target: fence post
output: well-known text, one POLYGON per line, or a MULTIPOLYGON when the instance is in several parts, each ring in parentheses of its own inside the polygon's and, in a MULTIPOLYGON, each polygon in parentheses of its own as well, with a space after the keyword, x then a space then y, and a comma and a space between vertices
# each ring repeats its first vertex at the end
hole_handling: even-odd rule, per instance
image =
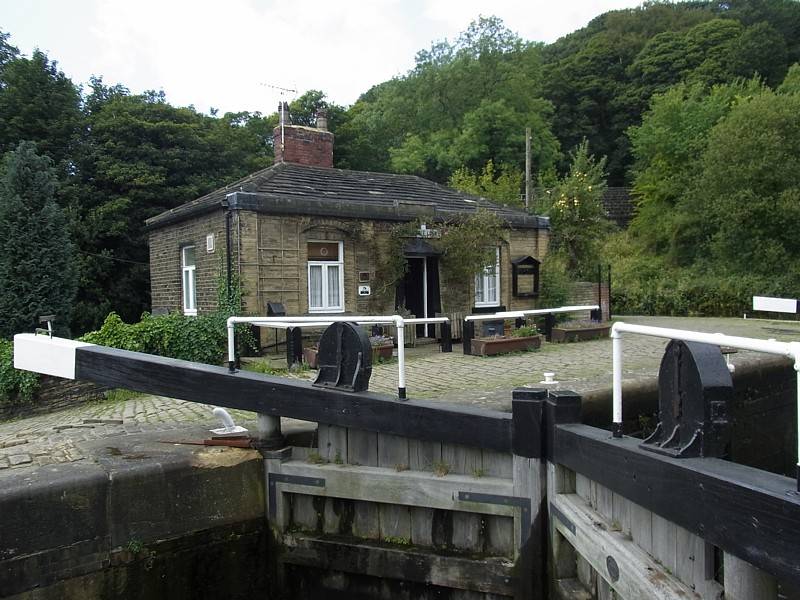
POLYGON ((474 321, 467 320, 465 319, 463 323, 462 332, 462 337, 463 355, 471 355, 471 342, 474 336, 474 321))
POLYGON ((290 368, 294 365, 302 363, 302 329, 299 327, 291 327, 286 329, 286 353, 287 367, 290 368))
POLYGON ((775 600, 778 596, 777 583, 774 577, 752 565, 728 553, 724 553, 724 594, 725 600, 775 600))
POLYGON ((452 336, 451 325, 449 321, 445 321, 440 324, 441 346, 441 351, 447 353, 452 352, 452 336))
POLYGON ((546 464, 543 458, 544 406, 547 395, 546 389, 517 388, 512 391, 512 436, 514 497, 530 499, 530 504, 523 507, 523 511, 528 510, 529 519, 524 519, 529 525, 528 530, 521 533, 517 570, 519 574, 515 598, 531 600, 545 597, 546 585, 546 536, 547 528, 546 481, 547 475, 546 464))
POLYGON ((546 340, 549 342, 552 340, 552 330, 555 324, 555 315, 551 313, 544 316, 544 332, 546 340))

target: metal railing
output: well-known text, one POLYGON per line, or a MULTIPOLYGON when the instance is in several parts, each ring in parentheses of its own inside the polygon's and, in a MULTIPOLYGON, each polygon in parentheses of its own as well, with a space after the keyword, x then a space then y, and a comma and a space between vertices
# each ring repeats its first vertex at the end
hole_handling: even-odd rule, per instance
MULTIPOLYGON (((798 431, 800 431, 800 342, 780 342, 772 339, 766 340, 733 336, 720 333, 709 333, 639 325, 617 322, 612 326, 611 333, 612 342, 613 430, 614 437, 621 437, 623 412, 622 395, 622 356, 623 348, 622 333, 631 333, 656 337, 724 346, 788 357, 794 361, 794 368, 797 374, 798 412, 797 419, 798 431)), ((800 436, 797 449, 798 477, 798 484, 800 487, 800 436)))
POLYGON ((227 319, 228 353, 228 366, 230 371, 234 373, 236 360, 235 325, 239 323, 251 324, 261 327, 271 327, 281 329, 287 329, 295 327, 318 327, 327 326, 336 322, 348 322, 360 325, 375 325, 386 324, 395 325, 397 332, 398 362, 398 398, 406 399, 405 363, 405 352, 404 325, 443 323, 449 323, 449 319, 445 317, 415 318, 405 318, 398 315, 366 316, 354 316, 326 316, 322 317, 306 316, 242 317, 233 316, 227 319))

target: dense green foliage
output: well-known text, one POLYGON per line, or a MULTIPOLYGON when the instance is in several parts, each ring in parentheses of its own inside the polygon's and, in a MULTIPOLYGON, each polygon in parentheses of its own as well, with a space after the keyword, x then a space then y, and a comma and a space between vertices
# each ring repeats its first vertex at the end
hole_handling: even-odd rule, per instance
POLYGON ((0 286, 0 337, 7 338, 18 332, 31 332, 38 324, 38 316, 55 314, 57 330, 67 333, 75 290, 72 248, 65 214, 55 201, 56 177, 49 157, 37 155, 35 144, 31 142, 21 142, 16 150, 6 155, 0 181, 0 286))
POLYGON ((99 330, 88 333, 82 339, 87 342, 121 349, 210 364, 221 364, 226 352, 226 333, 225 316, 219 313, 190 317, 177 313, 172 313, 168 315, 152 316, 147 313, 143 314, 140 321, 130 324, 124 322, 117 314, 112 312, 108 316, 99 330))
POLYGON ((797 119, 800 97, 793 82, 797 71, 795 66, 777 92, 757 80, 741 81, 708 89, 702 86, 678 86, 655 98, 641 126, 630 131, 636 161, 635 190, 639 199, 639 211, 628 232, 611 239, 606 246, 607 257, 616 265, 617 310, 658 314, 740 314, 748 310, 753 295, 783 295, 796 298, 800 292, 800 269, 795 262, 800 249, 795 233, 800 225, 800 124, 797 119))
POLYGON ((478 173, 466 167, 459 168, 451 175, 448 181, 448 186, 460 191, 487 198, 494 201, 511 206, 520 207, 524 204, 520 193, 524 175, 521 171, 510 165, 501 165, 499 169, 495 168, 493 161, 490 159, 478 173))
POLYGON ((39 382, 39 375, 28 371, 16 370, 13 366, 13 342, 0 338, 0 405, 10 405, 27 403, 31 400, 39 382))
MULTIPOLYGON (((533 174, 547 187, 568 185, 571 153, 586 139, 595 156, 605 156, 609 186, 634 184, 641 206, 630 233, 614 237, 606 247, 624 286, 616 288, 632 308, 678 312, 718 306, 731 313, 749 293, 727 283, 734 277, 752 278, 748 289, 789 293, 792 271, 780 268, 796 250, 788 236, 795 219, 796 192, 790 169, 794 127, 789 121, 800 86, 800 51, 800 3, 793 0, 697 0, 677 3, 647 0, 640 8, 612 11, 598 16, 585 27, 547 45, 523 40, 496 17, 480 17, 454 40, 439 41, 417 54, 414 69, 368 90, 349 108, 330 103, 321 90, 309 90, 289 103, 293 122, 311 126, 317 109, 327 108, 329 128, 336 136, 335 167, 416 174, 509 204, 519 203, 526 127, 533 129, 533 174)), ((0 152, 10 152, 27 139, 52 160, 57 179, 52 195, 67 215, 75 253, 77 292, 71 325, 75 333, 97 328, 111 310, 130 322, 149 307, 148 256, 144 220, 271 163, 277 114, 200 112, 170 105, 162 91, 134 94, 121 85, 108 86, 98 77, 82 91, 41 50, 23 57, 8 34, 0 31, 0 152)), ((582 236, 591 243, 564 241, 582 228, 548 204, 558 252, 568 252, 561 263, 572 276, 588 268, 577 256, 590 257, 596 253, 599 228, 582 236)), ((9 274, 0 274, 0 289, 7 288, 9 274)), ((595 223, 584 214, 578 223, 595 223)))
POLYGON ((569 171, 551 190, 547 190, 546 195, 551 201, 549 211, 552 230, 549 253, 563 257, 567 274, 576 279, 589 277, 596 264, 601 242, 611 227, 605 217, 601 199, 606 187, 605 159, 597 160, 589 152, 588 143, 585 139, 571 155, 572 159, 569 171))
POLYGON ((348 110, 348 119, 341 129, 345 139, 337 142, 337 165, 361 169, 413 173, 443 182, 457 169, 464 166, 476 172, 490 160, 519 168, 524 157, 525 127, 532 127, 534 132, 532 153, 535 169, 545 169, 554 163, 559 155, 558 143, 550 128, 554 108, 541 95, 541 45, 523 41, 496 18, 480 18, 453 42, 441 41, 417 55, 415 68, 406 75, 378 85, 367 92, 348 110))

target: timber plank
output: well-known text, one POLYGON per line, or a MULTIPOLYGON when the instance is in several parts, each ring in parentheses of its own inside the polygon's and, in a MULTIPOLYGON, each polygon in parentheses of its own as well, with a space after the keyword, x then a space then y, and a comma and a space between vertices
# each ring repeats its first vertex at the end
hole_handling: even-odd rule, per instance
MULTIPOLYGON (((320 495, 381 503, 508 516, 513 516, 518 509, 514 506, 474 501, 457 501, 459 491, 477 494, 511 496, 513 491, 510 480, 497 478, 476 478, 468 476, 450 475, 446 477, 438 477, 431 473, 412 471, 397 472, 392 468, 323 464, 317 465, 294 461, 282 463, 281 470, 283 474, 325 479, 325 486, 314 490, 320 495)), ((308 493, 309 487, 282 482, 282 489, 287 492, 308 493)))
POLYGON ((512 414, 443 402, 411 399, 402 402, 393 397, 368 392, 354 393, 335 389, 315 387, 308 382, 244 371, 230 372, 225 368, 93 345, 76 348, 76 378, 107 385, 184 400, 267 414, 397 435, 405 435, 423 440, 448 442, 503 451, 511 450, 512 414))
POLYGON ((792 479, 715 458, 691 458, 677 459, 639 449, 639 441, 631 438, 613 439, 607 431, 576 424, 556 425, 554 453, 558 462, 578 471, 637 504, 638 508, 632 507, 632 536, 647 550, 646 540, 637 539, 637 520, 641 509, 648 510, 717 546, 778 577, 794 584, 800 583, 800 544, 795 543, 800 533, 800 497, 795 490, 796 482, 792 479))
MULTIPOLYGON (((700 597, 669 573, 650 556, 620 532, 611 531, 609 523, 597 512, 587 506, 580 497, 574 494, 556 495, 552 504, 563 517, 553 519, 554 526, 597 573, 598 577, 606 581, 620 597, 628 599, 646 598, 654 600, 674 600, 700 597)), ((600 582, 598 578, 598 596, 600 592, 600 582)))
POLYGON ((321 539, 305 535, 285 535, 284 539, 285 551, 280 558, 284 563, 313 567, 320 569, 360 574, 383 578, 400 579, 462 590, 513 596, 512 562, 503 559, 485 558, 477 560, 453 556, 443 556, 409 547, 398 548, 368 543, 353 543, 349 540, 321 539))

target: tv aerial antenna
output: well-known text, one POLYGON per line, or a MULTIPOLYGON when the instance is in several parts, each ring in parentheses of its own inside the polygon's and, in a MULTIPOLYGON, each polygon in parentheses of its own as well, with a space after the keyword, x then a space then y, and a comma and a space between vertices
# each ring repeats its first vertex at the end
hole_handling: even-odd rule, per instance
POLYGON ((281 154, 284 150, 284 127, 286 123, 285 112, 285 95, 289 93, 297 94, 297 90, 276 85, 264 82, 263 81, 260 85, 271 89, 278 90, 280 94, 280 105, 279 114, 281 133, 281 154))

